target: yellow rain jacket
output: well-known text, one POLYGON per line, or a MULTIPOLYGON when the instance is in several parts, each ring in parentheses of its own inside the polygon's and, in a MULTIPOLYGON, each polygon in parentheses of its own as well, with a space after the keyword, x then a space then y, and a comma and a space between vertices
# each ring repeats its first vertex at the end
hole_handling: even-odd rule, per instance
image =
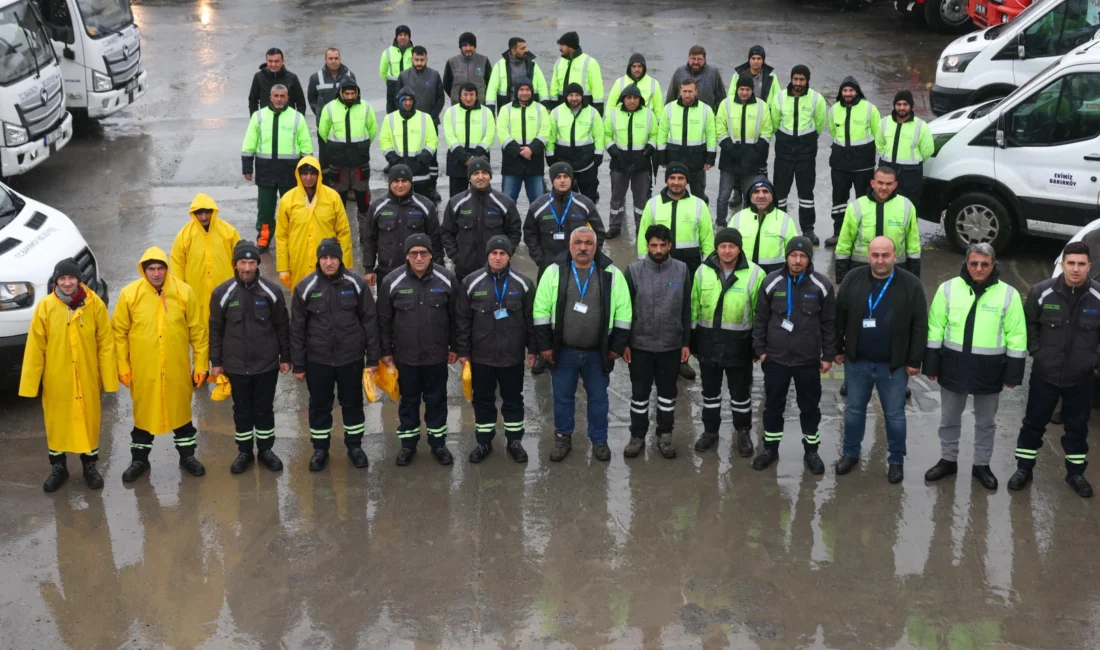
POLYGON ((205 193, 198 193, 192 201, 189 212, 191 219, 178 233, 173 243, 169 265, 169 272, 189 285, 196 294, 204 322, 209 319, 209 305, 211 294, 216 287, 234 276, 232 257, 234 247, 241 238, 236 228, 218 217, 219 211, 215 201, 205 193), (213 213, 208 230, 204 229, 193 213, 200 209, 211 209, 213 213))
POLYGON ((291 275, 291 288, 295 286, 317 267, 317 248, 324 238, 336 238, 341 245, 344 266, 349 269, 353 268, 353 253, 350 227, 342 196, 334 190, 322 184, 319 179, 312 204, 310 203, 298 172, 301 166, 308 164, 321 170, 319 162, 313 156, 305 156, 298 162, 295 173, 297 187, 280 198, 276 218, 276 270, 280 273, 289 271, 291 275))
POLYGON ((168 261, 168 257, 160 248, 150 247, 142 256, 138 266, 139 278, 122 289, 112 319, 119 375, 131 374, 132 380, 130 391, 133 402, 134 426, 154 434, 168 433, 192 420, 191 403, 193 390, 192 371, 205 372, 209 370, 208 347, 208 325, 202 318, 197 297, 189 285, 169 274, 159 294, 145 277, 140 263, 150 260, 168 261))
POLYGON ((117 392, 118 386, 115 350, 106 304, 88 287, 82 286, 87 295, 82 306, 73 311, 52 293, 36 305, 25 347, 19 392, 22 397, 36 397, 42 383, 42 398, 48 447, 51 451, 86 454, 95 452, 99 446, 101 412, 99 391, 117 392))

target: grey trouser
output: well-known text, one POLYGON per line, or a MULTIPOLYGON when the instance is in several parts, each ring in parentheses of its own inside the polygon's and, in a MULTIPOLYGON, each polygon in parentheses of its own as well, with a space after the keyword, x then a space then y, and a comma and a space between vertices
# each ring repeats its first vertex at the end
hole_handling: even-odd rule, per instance
MULTIPOLYGON (((954 392, 941 386, 941 420, 939 431, 942 459, 952 462, 957 462, 959 453, 959 443, 961 435, 961 419, 968 398, 967 394, 954 392)), ((975 421, 974 465, 988 465, 993 451, 996 431, 995 418, 999 402, 999 393, 992 394, 973 395, 973 406, 975 421)))
POLYGON ((720 174, 720 183, 718 191, 715 226, 724 227, 728 224, 729 202, 732 193, 736 190, 742 194, 742 205, 735 207, 738 211, 749 204, 747 193, 748 186, 754 179, 741 176, 732 171, 722 170, 720 174))
MULTIPOLYGON (((622 229, 626 206, 625 200, 628 189, 632 191, 633 219, 636 230, 640 222, 646 202, 650 197, 651 174, 648 169, 639 171, 629 176, 621 172, 610 171, 611 189, 609 229, 622 229)), ((645 233, 637 233, 638 238, 645 233)))

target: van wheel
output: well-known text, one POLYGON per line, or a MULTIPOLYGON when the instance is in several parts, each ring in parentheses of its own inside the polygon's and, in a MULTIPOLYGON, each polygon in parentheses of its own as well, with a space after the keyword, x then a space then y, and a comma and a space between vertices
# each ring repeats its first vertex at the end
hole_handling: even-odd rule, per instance
POLYGON ((928 0, 924 5, 925 19, 930 29, 939 33, 952 34, 966 33, 974 28, 973 22, 968 13, 968 2, 964 0, 928 0))
POLYGON ((965 252, 970 245, 983 242, 990 243, 998 254, 1007 249, 1015 233, 1015 224, 1008 210, 1002 202, 992 195, 980 192, 968 192, 952 201, 946 211, 944 226, 948 238, 952 245, 960 251, 965 252))

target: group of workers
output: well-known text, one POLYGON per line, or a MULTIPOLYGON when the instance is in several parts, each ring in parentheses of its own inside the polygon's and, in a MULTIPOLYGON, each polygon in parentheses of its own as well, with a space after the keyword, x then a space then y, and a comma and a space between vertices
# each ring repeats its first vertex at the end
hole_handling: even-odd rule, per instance
MULTIPOLYGON (((502 192, 492 188, 491 139, 452 144, 450 156, 463 171, 440 217, 424 174, 432 162, 388 151, 388 192, 371 203, 354 186, 365 179, 370 130, 356 131, 351 120, 374 117, 343 79, 339 99, 322 105, 321 133, 342 133, 328 142, 327 154, 346 185, 325 184, 326 165, 313 156, 302 116, 284 111, 294 83, 274 83, 269 105, 254 112, 246 145, 246 171, 280 182, 266 199, 274 209, 275 273, 291 295, 260 272, 263 243, 243 240, 206 194, 197 195, 168 255, 154 246, 139 259, 139 278, 121 290, 112 318, 71 259, 57 264, 52 293, 38 304, 26 348, 20 395, 43 398, 51 471, 43 489, 55 491, 67 480, 66 453, 81 454, 86 485, 97 488, 100 393, 127 386, 134 404, 130 463, 121 478, 134 482, 148 470, 154 435, 172 431, 183 470, 202 476, 191 410, 192 393, 206 383, 229 383, 238 451, 229 469, 241 474, 257 459, 272 472, 283 468, 274 448, 274 400, 279 374, 291 373, 309 389, 310 471, 322 471, 329 461, 334 399, 340 404, 343 439, 352 466, 366 468, 363 371, 398 373, 400 467, 412 463, 423 427, 431 454, 443 466, 454 462, 446 443, 448 364, 469 364, 476 432, 470 462, 481 463, 492 453, 499 414, 511 459, 525 463, 523 371, 551 372, 554 443, 548 459, 560 463, 572 449, 577 383, 584 381, 592 455, 608 462, 608 379, 618 359, 628 364, 631 386, 629 459, 644 453, 656 383, 656 446, 663 458, 674 458, 678 380, 696 378, 688 359, 696 357, 702 384, 701 432, 693 448, 703 454, 718 442, 725 384, 738 454, 763 471, 778 459, 790 383, 795 385, 806 468, 819 475, 821 374, 844 364, 846 405, 839 476, 857 468, 872 389, 878 392, 885 419, 890 483, 904 479, 907 378, 923 372, 941 385, 941 460, 924 475, 931 482, 957 472, 962 411, 973 394, 976 425, 973 477, 989 490, 999 485, 990 467, 999 392, 1022 383, 1026 355, 1035 359, 1010 489, 1026 488, 1056 403, 1063 404, 1066 481, 1080 496, 1092 496, 1084 475, 1094 370, 1100 363, 1100 284, 1091 280, 1089 245, 1075 242, 1065 248, 1062 277, 1035 284, 1025 302, 1000 276, 991 245, 972 245, 958 277, 939 286, 929 309, 920 277, 920 248, 914 203, 901 190, 907 173, 891 164, 834 173, 834 179, 866 187, 840 210, 833 281, 813 265, 814 238, 782 209, 780 192, 757 166, 767 157, 753 144, 753 164, 737 167, 746 208, 714 221, 704 195, 691 191, 698 178, 690 149, 659 139, 647 154, 629 134, 619 152, 607 148, 621 182, 651 174, 655 153, 662 150, 665 187, 650 199, 648 184, 637 216, 637 259, 621 270, 603 251, 606 230, 595 199, 584 193, 589 167, 555 138, 506 142, 504 173, 535 155, 554 152, 549 191, 534 195, 522 220, 514 199, 528 174, 502 192), (760 363, 764 384, 762 447, 753 445, 753 364, 760 363), (356 191, 363 274, 357 274, 344 193, 356 191), (539 271, 533 279, 511 267, 522 242, 539 271)), ((529 53, 487 68, 471 58, 476 41, 464 33, 462 59, 449 61, 443 85, 462 80, 458 106, 480 102, 476 76, 498 103, 510 86, 520 91, 498 116, 498 125, 546 82, 514 83, 536 68, 529 53)), ((572 94, 573 77, 598 84, 598 68, 569 33, 561 37, 563 54, 548 92, 572 106, 576 94, 593 125, 598 121, 602 85, 572 94)), ((848 148, 873 146, 878 116, 850 79, 840 91, 846 115, 833 118, 845 143, 834 154, 834 166, 858 167, 848 148)), ((741 80, 763 70, 763 89, 738 86, 754 99, 758 126, 789 103, 812 121, 825 104, 813 94, 781 92, 756 47, 741 80)), ((693 89, 724 96, 720 76, 706 72, 705 54, 693 48, 689 64, 672 79, 680 98, 659 122, 685 134, 693 89)), ((660 99, 659 85, 641 75, 611 88, 622 104, 660 99)), ((332 50, 308 89, 311 103, 347 73, 332 50)), ((383 130, 408 153, 411 125, 428 119, 399 111, 384 119, 383 130)), ((479 117, 452 115, 451 126, 491 131, 492 113, 479 106, 479 117)), ((289 74, 270 54, 262 74, 289 74)), ((918 125, 909 134, 914 152, 927 131, 918 125)), ((408 28, 400 28, 394 49, 409 47, 408 28)), ((797 125, 783 147, 799 151, 797 125)), ((396 88, 394 103, 416 101, 396 88)))

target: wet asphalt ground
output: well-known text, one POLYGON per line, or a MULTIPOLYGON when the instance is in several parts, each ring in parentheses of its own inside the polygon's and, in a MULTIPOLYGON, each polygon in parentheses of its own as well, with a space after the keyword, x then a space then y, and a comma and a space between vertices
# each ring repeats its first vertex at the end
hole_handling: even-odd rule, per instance
MULTIPOLYGON (((966 416, 960 477, 928 486, 922 473, 938 459, 938 389, 922 376, 910 382, 908 475, 902 485, 887 485, 881 410, 872 403, 861 470, 839 479, 833 473, 842 428, 841 369, 825 377, 821 453, 830 470, 820 479, 804 471, 793 394, 778 466, 756 473, 731 449, 728 411, 717 452, 692 452, 702 406, 698 383, 679 382, 675 462, 662 459, 652 443, 641 458, 625 462, 620 453, 628 439, 629 379, 621 363, 611 378, 611 463, 592 460, 579 400, 577 445, 565 462, 551 467, 552 415, 549 376, 525 379, 528 466, 517 466, 501 452, 476 467, 464 459, 473 444, 473 416, 452 369, 448 423, 456 465, 442 469, 425 452, 408 468, 395 468, 397 408, 391 402, 367 406, 369 471, 353 470, 336 438, 328 470, 310 474, 306 387, 283 376, 276 399, 277 449, 288 468, 278 475, 258 467, 236 477, 227 469, 235 454, 230 406, 195 397, 195 419, 206 477, 181 476, 168 437, 157 437, 151 475, 125 487, 119 478, 129 459, 130 402, 127 393, 105 396, 101 464, 108 485, 100 492, 86 491, 73 457, 69 484, 50 496, 40 490, 48 469, 40 403, 4 394, 0 406, 0 648, 853 648, 1100 648, 1100 594, 1092 578, 1100 536, 1094 504, 1077 498, 1062 482, 1061 427, 1052 426, 1030 491, 1006 491, 1026 389, 1007 390, 1002 397, 993 467, 1002 490, 989 493, 968 478, 972 417, 966 416)), ((196 191, 214 196, 224 217, 251 239, 256 190, 239 175, 239 145, 247 120, 247 86, 267 47, 280 46, 304 85, 330 45, 339 46, 381 119, 385 99, 377 63, 397 24, 406 23, 439 71, 467 28, 478 34, 480 50, 495 61, 511 35, 524 35, 549 78, 560 33, 576 29, 586 50, 601 62, 607 88, 639 50, 663 87, 692 44, 702 43, 727 80, 753 43, 763 44, 783 83, 797 62, 811 66, 813 87, 832 100, 841 78, 853 73, 884 114, 898 88, 914 90, 919 116, 930 118, 927 94, 938 53, 948 40, 901 21, 887 2, 853 15, 822 4, 765 0, 703 3, 653 2, 198 2, 149 1, 135 8, 152 89, 133 109, 92 125, 60 154, 12 186, 73 216, 96 255, 114 297, 136 275, 135 262, 147 246, 169 247, 196 191)), ((1037 239, 1001 259, 1003 278, 1022 291, 1048 275, 1060 245, 1037 239)), ((922 222, 926 291, 957 273, 962 257, 947 246, 939 226, 922 222)), ((828 147, 822 143, 816 191, 819 235, 829 230, 828 147)), ((634 259, 632 231, 607 247, 621 267, 634 259)), ((604 165, 600 209, 606 218, 610 190, 604 165)), ((814 264, 831 272, 832 252, 820 249, 814 264)), ((375 188, 382 188, 382 156, 374 154, 375 188)), ((758 420, 763 384, 759 374, 753 398, 758 420)), ((515 266, 534 272, 524 251, 515 266)), ((712 170, 707 188, 717 191, 718 171, 712 170)))

